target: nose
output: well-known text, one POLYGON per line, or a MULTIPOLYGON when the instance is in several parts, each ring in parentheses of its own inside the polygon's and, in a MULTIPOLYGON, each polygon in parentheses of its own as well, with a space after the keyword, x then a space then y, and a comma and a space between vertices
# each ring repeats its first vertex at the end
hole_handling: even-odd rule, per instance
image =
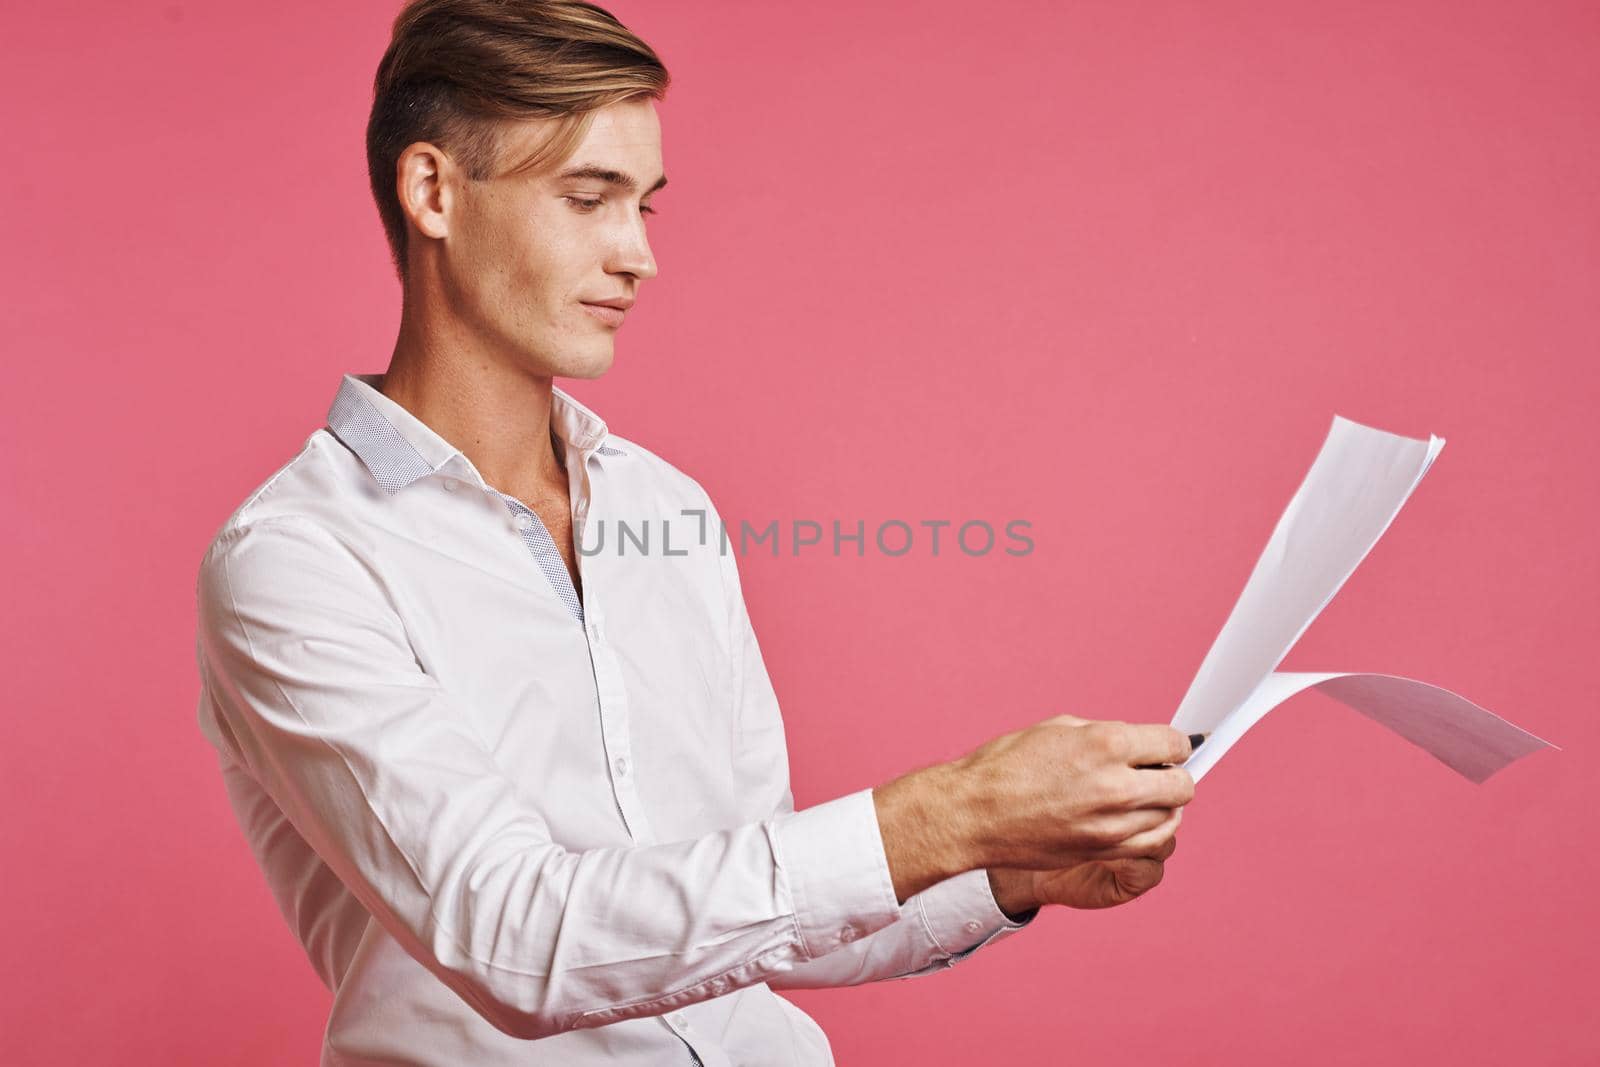
POLYGON ((643 215, 639 215, 621 228, 617 235, 608 267, 610 273, 628 273, 640 280, 652 279, 657 273, 657 266, 650 248, 643 215))

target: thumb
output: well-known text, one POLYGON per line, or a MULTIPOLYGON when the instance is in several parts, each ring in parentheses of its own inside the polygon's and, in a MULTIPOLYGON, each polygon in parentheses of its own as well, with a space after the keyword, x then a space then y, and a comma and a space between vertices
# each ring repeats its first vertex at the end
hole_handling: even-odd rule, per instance
POLYGON ((1146 858, 1134 858, 1110 861, 1113 877, 1119 889, 1129 899, 1136 897, 1155 887, 1162 881, 1164 874, 1164 864, 1161 860, 1146 858))

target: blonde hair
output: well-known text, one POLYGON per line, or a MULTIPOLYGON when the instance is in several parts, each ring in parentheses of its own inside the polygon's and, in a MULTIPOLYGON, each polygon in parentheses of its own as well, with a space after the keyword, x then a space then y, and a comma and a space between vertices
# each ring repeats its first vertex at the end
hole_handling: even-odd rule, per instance
POLYGON ((596 110, 639 95, 662 99, 670 82, 668 72, 655 52, 602 7, 579 0, 411 0, 395 19, 389 45, 378 66, 366 134, 367 165, 372 192, 401 282, 406 276, 407 225, 396 191, 398 156, 411 144, 424 140, 444 150, 473 181, 505 174, 530 173, 565 162, 589 130, 596 110), (548 135, 520 160, 501 160, 501 136, 512 124, 531 119, 557 119, 548 135))

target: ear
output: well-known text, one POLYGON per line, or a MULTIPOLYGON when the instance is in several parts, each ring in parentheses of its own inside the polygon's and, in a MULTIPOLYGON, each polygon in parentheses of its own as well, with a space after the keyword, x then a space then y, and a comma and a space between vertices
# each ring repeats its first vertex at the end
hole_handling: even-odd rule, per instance
POLYGON ((456 170, 454 162, 442 149, 431 143, 419 140, 401 151, 396 164, 396 194, 401 209, 412 225, 423 236, 438 239, 449 234, 449 214, 456 170))

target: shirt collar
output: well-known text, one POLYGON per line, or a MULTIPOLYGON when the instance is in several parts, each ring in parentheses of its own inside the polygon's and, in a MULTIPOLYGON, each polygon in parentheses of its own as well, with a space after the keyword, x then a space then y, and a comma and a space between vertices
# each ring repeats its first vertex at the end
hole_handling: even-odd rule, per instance
MULTIPOLYGON (((358 456, 378 483, 391 495, 429 474, 436 473, 458 455, 468 468, 472 467, 466 457, 408 410, 378 390, 383 375, 345 373, 328 413, 327 424, 335 436, 358 456)), ((609 432, 604 420, 569 394, 552 385, 551 429, 567 448, 583 452, 593 449, 605 455, 625 455, 621 449, 604 444, 609 432)))

